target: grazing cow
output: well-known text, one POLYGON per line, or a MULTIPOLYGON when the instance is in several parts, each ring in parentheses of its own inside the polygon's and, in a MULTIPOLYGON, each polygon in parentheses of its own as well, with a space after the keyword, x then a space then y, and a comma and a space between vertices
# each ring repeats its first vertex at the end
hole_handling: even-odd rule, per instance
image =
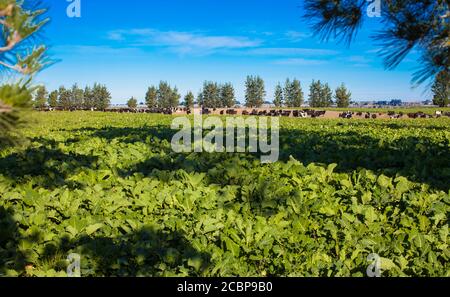
POLYGON ((325 115, 326 111, 318 111, 311 110, 307 111, 307 114, 313 118, 317 118, 325 115))
POLYGON ((292 112, 293 111, 283 111, 281 115, 284 117, 290 117, 290 116, 292 112))
POLYGON ((349 111, 348 111, 346 112, 345 112, 339 115, 340 118, 349 119, 351 119, 352 118, 354 113, 349 111))
POLYGON ((294 117, 298 117, 303 118, 307 117, 307 114, 304 112, 299 110, 296 110, 292 111, 292 116, 294 117))
POLYGON ((429 117, 424 113, 422 112, 419 112, 415 113, 409 113, 408 116, 410 118, 416 119, 419 118, 425 118, 429 117))

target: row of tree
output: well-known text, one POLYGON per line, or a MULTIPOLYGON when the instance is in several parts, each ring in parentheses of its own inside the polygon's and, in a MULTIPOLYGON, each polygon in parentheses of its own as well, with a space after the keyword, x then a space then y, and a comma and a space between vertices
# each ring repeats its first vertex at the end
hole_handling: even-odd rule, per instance
POLYGON ((103 110, 109 107, 111 99, 111 95, 106 86, 96 83, 91 87, 87 86, 83 89, 79 88, 77 84, 74 84, 70 90, 62 86, 60 88, 49 93, 44 85, 37 89, 34 101, 35 107, 40 109, 48 107, 55 108, 62 108, 66 110, 75 109, 79 110, 84 109, 90 109, 103 110))
MULTIPOLYGON (((283 88, 279 83, 275 89, 275 98, 274 102, 275 106, 280 107, 284 106, 291 107, 301 107, 304 103, 304 94, 299 80, 295 79, 291 81, 287 79, 283 88)), ((310 87, 309 98, 309 103, 311 107, 330 107, 333 103, 333 92, 327 83, 323 84, 319 81, 314 81, 314 79, 310 87)), ((344 108, 349 106, 351 101, 351 94, 344 85, 344 83, 335 90, 334 96, 337 106, 344 108)))
MULTIPOLYGON (((230 108, 236 105, 235 93, 234 88, 231 83, 227 83, 222 85, 215 82, 209 81, 205 82, 201 91, 198 96, 197 103, 202 106, 206 108, 230 108)), ((185 98, 185 104, 192 104, 191 100, 191 96, 188 94, 187 98, 185 98)))
MULTIPOLYGON (((215 82, 209 82, 205 82, 201 91, 198 96, 197 103, 207 108, 215 108, 232 107, 236 104, 234 88, 230 83, 220 85, 215 82)), ((181 97, 176 87, 171 87, 167 82, 161 81, 158 87, 152 86, 148 88, 145 98, 145 102, 148 108, 175 108, 179 106, 179 101, 181 97)), ((188 92, 184 98, 183 105, 187 107, 193 107, 195 103, 195 97, 192 92, 188 92)), ((131 98, 126 105, 131 108, 136 108, 137 102, 136 98, 131 98)))
MULTIPOLYGON (((304 103, 304 95, 300 81, 296 79, 293 80, 287 79, 283 87, 279 82, 275 88, 274 103, 276 107, 301 107, 304 103)), ((258 76, 248 76, 246 82, 246 93, 245 98, 247 107, 254 108, 260 107, 264 104, 266 93, 263 79, 258 76)), ((333 93, 328 84, 323 84, 319 81, 311 83, 309 98, 310 107, 330 107, 333 103, 333 93)), ((347 89, 343 83, 341 86, 336 89, 334 97, 339 107, 349 107, 351 99, 351 94, 347 89)), ((227 84, 222 87, 222 96, 218 102, 222 102, 222 107, 229 107, 226 102, 230 103, 234 101, 234 96, 232 100, 226 96, 226 90, 230 89, 229 93, 234 95, 234 90, 230 84, 227 84)), ((202 95, 204 99, 205 90, 215 90, 217 85, 212 83, 205 83, 202 95)), ((199 100, 199 102, 203 102, 205 107, 217 107, 217 104, 204 104, 208 102, 199 100)), ((213 98, 220 98, 218 96, 213 98)))
POLYGON ((274 103, 276 107, 280 107, 284 106, 291 107, 301 107, 304 102, 304 94, 302 90, 301 84, 299 80, 295 79, 292 82, 288 79, 287 79, 283 88, 279 82, 275 89, 275 98, 274 103))
MULTIPOLYGON (((104 110, 110 105, 111 95, 105 86, 99 84, 81 89, 76 83, 70 90, 62 86, 49 94, 43 85, 37 90, 35 98, 35 107, 44 108, 48 106, 53 108, 57 107, 65 109, 89 109, 104 110)), ((231 83, 220 84, 212 81, 205 81, 196 101, 193 92, 188 92, 184 98, 183 106, 192 107, 196 103, 206 108, 231 108, 237 104, 234 87, 231 83)), ((179 106, 181 96, 177 88, 162 80, 159 85, 149 87, 145 97, 145 102, 148 108, 175 108, 179 106)), ((276 86, 274 104, 278 107, 301 107, 304 103, 304 95, 300 81, 287 79, 283 87, 280 83, 276 86)), ((261 107, 265 101, 266 94, 264 80, 258 76, 248 76, 246 82, 245 106, 252 108, 261 107)), ((309 99, 311 107, 327 107, 333 104, 333 94, 328 84, 323 84, 319 81, 311 83, 309 99)), ((335 92, 336 101, 339 107, 347 107, 350 103, 351 94, 342 84, 335 92)), ((128 108, 136 109, 139 101, 133 97, 127 101, 128 108)))
POLYGON ((349 92, 344 84, 341 84, 335 91, 333 96, 333 92, 327 83, 323 84, 320 80, 318 81, 313 81, 310 87, 309 102, 311 107, 330 107, 333 103, 333 97, 336 101, 335 102, 337 106, 341 108, 345 108, 349 106, 351 102, 351 92, 349 92))
POLYGON ((432 91, 434 95, 433 98, 433 104, 441 107, 445 107, 449 105, 450 103, 450 76, 449 72, 445 71, 443 71, 438 74, 432 87, 432 91))
MULTIPOLYGON (((95 84, 91 87, 79 88, 77 84, 73 85, 71 89, 67 89, 63 86, 49 94, 44 85, 37 89, 34 102, 36 108, 55 107, 66 109, 92 109, 101 110, 106 109, 110 104, 111 96, 105 85, 95 84)), ((192 92, 188 92, 184 98, 183 106, 192 107, 196 103, 206 108, 231 108, 237 104, 234 87, 231 83, 220 84, 216 82, 206 81, 195 102, 195 98, 192 92)), ((343 83, 333 92, 328 83, 313 80, 309 90, 309 103, 311 107, 329 107, 335 102, 338 107, 345 108, 349 106, 351 101, 351 94, 343 83)), ((163 81, 157 87, 151 86, 146 93, 145 102, 149 108, 177 108, 181 97, 177 88, 163 81)), ((290 108, 301 107, 304 103, 304 95, 300 81, 287 79, 282 86, 279 82, 275 88, 274 103, 277 108, 285 106, 290 108)), ((263 79, 258 76, 248 76, 246 82, 246 106, 251 108, 262 107, 266 93, 263 79)), ((434 104, 440 106, 447 106, 450 101, 449 96, 450 84, 445 72, 441 72, 438 76, 432 88, 434 95, 434 104)), ((137 99, 131 98, 127 103, 129 108, 136 108, 138 104, 137 99)))
POLYGON ((145 101, 148 108, 174 108, 178 107, 179 103, 181 97, 178 91, 177 87, 173 87, 168 83, 164 81, 161 81, 158 87, 153 86, 149 87, 145 97, 145 101))

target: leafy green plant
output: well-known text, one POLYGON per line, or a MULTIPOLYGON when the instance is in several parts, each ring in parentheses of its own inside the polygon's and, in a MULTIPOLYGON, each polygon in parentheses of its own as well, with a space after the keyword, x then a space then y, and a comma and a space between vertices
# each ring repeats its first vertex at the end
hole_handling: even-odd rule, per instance
POLYGON ((66 258, 71 252, 80 254, 82 276, 365 276, 370 253, 381 256, 382 276, 449 276, 450 266, 448 213, 450 209, 449 172, 449 119, 386 121, 282 119, 280 135, 282 159, 275 164, 261 164, 257 155, 248 154, 176 154, 171 151, 170 140, 175 131, 169 129, 172 117, 158 114, 60 113, 32 113, 32 119, 37 124, 20 130, 31 140, 27 145, 0 150, 0 275, 29 276, 65 276, 66 258))

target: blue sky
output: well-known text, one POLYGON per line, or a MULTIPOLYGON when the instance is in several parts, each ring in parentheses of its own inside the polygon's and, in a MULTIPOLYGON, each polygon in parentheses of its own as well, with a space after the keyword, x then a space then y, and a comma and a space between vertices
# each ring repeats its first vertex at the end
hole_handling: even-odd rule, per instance
POLYGON ((70 86, 76 82, 82 86, 96 82, 106 84, 112 93, 113 103, 125 103, 132 95, 142 101, 148 86, 158 84, 160 80, 165 80, 178 87, 182 95, 190 90, 197 94, 205 80, 234 83, 238 100, 243 100, 246 75, 261 75, 266 82, 267 100, 272 100, 275 85, 288 77, 300 79, 306 94, 312 79, 318 79, 327 82, 334 88, 344 82, 352 92, 354 100, 377 100, 398 98, 409 102, 427 99, 431 96, 423 87, 411 89, 411 74, 418 66, 416 53, 412 52, 395 71, 385 71, 380 58, 375 54, 378 48, 369 37, 382 27, 377 18, 367 18, 363 29, 350 47, 331 41, 327 43, 314 36, 302 16, 301 0, 189 0, 146 1, 142 0, 114 1, 108 0, 81 0, 81 18, 69 18, 66 14, 66 8, 70 3, 65 0, 45 0, 51 21, 45 29, 44 35, 51 48, 50 55, 57 63, 46 69, 37 76, 36 81, 44 84, 51 90, 61 85, 70 86))

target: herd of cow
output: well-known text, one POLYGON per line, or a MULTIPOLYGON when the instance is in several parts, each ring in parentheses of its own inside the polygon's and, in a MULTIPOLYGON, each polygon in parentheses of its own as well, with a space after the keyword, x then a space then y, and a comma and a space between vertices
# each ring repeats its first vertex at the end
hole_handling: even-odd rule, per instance
MULTIPOLYGON (((324 117, 327 112, 325 111, 307 109, 299 110, 283 110, 279 109, 265 110, 259 110, 255 109, 251 110, 223 109, 218 110, 214 109, 202 108, 201 113, 205 115, 217 114, 224 115, 264 116, 278 117, 315 118, 324 117)), ((150 108, 139 109, 123 108, 110 108, 103 110, 104 112, 127 113, 147 113, 171 115, 176 114, 191 114, 194 112, 189 108, 150 108)), ((387 116, 392 119, 398 119, 406 117, 411 119, 426 118, 437 118, 445 116, 450 118, 450 112, 441 112, 437 111, 434 115, 427 114, 423 112, 408 113, 389 111, 387 116)), ((376 119, 381 117, 385 117, 386 114, 381 113, 357 112, 348 111, 339 114, 339 118, 349 119, 354 118, 376 119)), ((43 111, 65 110, 60 108, 48 108, 43 111)), ((92 109, 88 109, 84 111, 89 111, 92 109)), ((69 110, 73 112, 77 110, 69 110)))
MULTIPOLYGON (((300 110, 258 110, 254 109, 251 111, 245 110, 239 111, 235 109, 220 110, 214 109, 203 108, 201 111, 202 114, 207 115, 213 114, 228 115, 236 115, 241 114, 245 116, 271 116, 276 117, 280 116, 285 117, 297 117, 304 118, 308 117, 317 118, 325 115, 326 111, 308 110, 310 109, 300 110)), ((109 108, 104 110, 104 112, 127 113, 146 113, 161 114, 170 115, 183 113, 188 115, 194 112, 189 108, 155 108, 147 109, 149 108, 142 109, 120 108, 109 108)), ((52 109, 46 109, 43 111, 61 111, 64 109, 58 108, 52 109)), ((90 109, 83 109, 83 111, 90 111, 90 109)), ((74 108, 68 111, 76 111, 74 108)))
MULTIPOLYGON (((320 117, 325 115, 326 111, 319 111, 306 109, 304 110, 265 110, 259 111, 255 109, 251 111, 246 110, 242 111, 242 115, 247 116, 256 116, 287 117, 297 117, 304 118, 308 117, 315 118, 320 117)), ((224 111, 220 111, 221 115, 227 114, 228 115, 237 115, 239 112, 233 109, 231 109, 224 111)), ((201 112, 204 114, 210 114, 210 110, 205 109, 201 112)))
MULTIPOLYGON (((361 118, 362 117, 366 118, 367 119, 376 119, 384 114, 380 113, 375 113, 365 112, 367 113, 359 112, 352 112, 348 111, 340 114, 339 117, 342 118, 350 119, 356 116, 361 118)), ((445 112, 437 111, 434 116, 423 112, 409 113, 406 114, 407 117, 411 119, 426 118, 439 118, 443 116, 450 117, 450 112, 445 112)), ((393 111, 391 111, 387 114, 390 119, 399 119, 405 117, 405 113, 401 112, 397 113, 393 111)))

